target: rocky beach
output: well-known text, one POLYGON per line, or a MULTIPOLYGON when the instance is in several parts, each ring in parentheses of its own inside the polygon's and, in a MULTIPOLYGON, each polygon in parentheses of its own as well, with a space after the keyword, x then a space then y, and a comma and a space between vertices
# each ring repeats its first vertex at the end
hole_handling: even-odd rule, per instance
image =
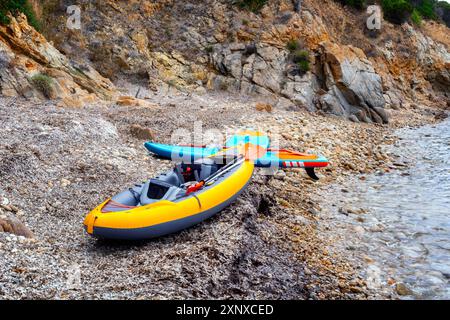
MULTIPOLYGON (((31 1, 38 17, 47 23, 39 34, 22 13, 10 18, 9 24, 0 27, 0 299, 441 299, 449 297, 448 244, 448 202, 448 164, 442 155, 448 154, 448 121, 450 77, 449 33, 445 24, 425 20, 420 28, 405 22, 400 26, 386 21, 381 32, 364 34, 365 14, 334 1, 304 1, 301 11, 290 0, 270 1, 256 13, 217 0, 183 2, 165 1, 80 1, 84 25, 81 31, 65 28, 65 6, 45 7, 38 1, 31 1), (231 206, 200 225, 173 235, 143 242, 115 242, 91 239, 83 228, 84 216, 105 199, 136 182, 141 182, 172 167, 173 163, 149 155, 142 144, 149 140, 169 144, 177 130, 192 133, 201 127, 201 142, 212 143, 210 132, 228 133, 241 129, 253 129, 268 133, 274 146, 322 155, 330 159, 330 167, 316 170, 321 180, 314 182, 300 169, 274 171, 257 169, 249 187, 231 206), (426 172, 435 166, 443 180, 432 180, 436 197, 432 211, 427 198, 413 198, 428 191, 417 187, 429 180, 426 172), (329 17, 328 12, 338 12, 342 18, 329 17), (416 211, 407 204, 422 202, 416 211), (421 172, 420 162, 428 164, 421 172)), ((184 143, 193 143, 191 134, 184 143)))
MULTIPOLYGON (((2 197, 9 202, 1 208, 2 220, 18 219, 35 234, 31 239, 1 232, 1 292, 3 298, 143 298, 147 299, 178 298, 272 298, 276 299, 321 298, 391 298, 396 296, 394 288, 386 282, 383 290, 368 289, 365 260, 349 259, 337 240, 347 238, 347 233, 337 232, 334 221, 341 218, 321 214, 322 198, 334 199, 330 185, 339 184, 359 174, 365 176, 377 171, 390 172, 396 160, 382 150, 396 141, 392 127, 355 124, 333 116, 288 111, 275 113, 257 112, 254 101, 227 100, 220 95, 208 97, 181 95, 158 107, 128 107, 97 105, 75 110, 62 109, 50 103, 32 105, 20 99, 1 99, 1 115, 4 120, 0 133, 2 144, 1 185, 2 197), (331 167, 319 172, 321 179, 318 183, 309 180, 303 171, 278 171, 273 176, 259 172, 244 195, 228 209, 199 226, 165 238, 141 243, 111 243, 92 240, 83 230, 82 221, 86 213, 102 200, 127 186, 130 182, 143 180, 169 167, 171 162, 150 157, 142 146, 145 140, 134 137, 133 124, 151 127, 156 140, 163 141, 179 126, 178 121, 188 107, 192 118, 185 126, 209 115, 211 110, 223 109, 221 116, 205 123, 215 127, 262 128, 272 133, 281 132, 281 146, 320 153, 330 158, 331 167), (81 286, 72 288, 67 283, 73 268, 80 268, 81 286), (158 121, 160 115, 172 120, 162 123, 158 121), (18 112, 10 115, 11 103, 18 112)), ((396 126, 415 126, 435 121, 437 113, 431 109, 421 109, 411 112, 407 119, 394 122, 396 126)))

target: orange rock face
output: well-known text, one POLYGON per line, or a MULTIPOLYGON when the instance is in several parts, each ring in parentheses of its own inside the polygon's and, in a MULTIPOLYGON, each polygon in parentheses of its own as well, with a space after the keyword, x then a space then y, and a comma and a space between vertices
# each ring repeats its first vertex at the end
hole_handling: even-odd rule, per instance
POLYGON ((28 24, 26 17, 21 14, 17 18, 11 17, 11 22, 9 26, 0 26, 0 47, 6 66, 0 70, 1 75, 0 82, 1 93, 5 95, 20 95, 28 98, 45 99, 40 87, 35 87, 33 77, 43 75, 48 79, 46 86, 51 86, 52 98, 61 100, 60 104, 64 105, 68 101, 79 101, 75 103, 67 103, 71 106, 92 102, 94 97, 98 100, 111 100, 115 94, 115 87, 109 80, 103 77, 88 65, 79 65, 69 60, 50 44, 44 37, 28 24))

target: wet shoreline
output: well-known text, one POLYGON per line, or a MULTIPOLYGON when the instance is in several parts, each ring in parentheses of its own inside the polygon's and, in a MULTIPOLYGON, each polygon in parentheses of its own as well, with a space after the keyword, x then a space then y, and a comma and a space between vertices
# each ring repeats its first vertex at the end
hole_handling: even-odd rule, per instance
POLYGON ((447 243, 450 236, 449 214, 450 210, 450 166, 447 157, 450 152, 450 120, 415 128, 404 128, 394 131, 393 136, 397 141, 392 145, 383 146, 384 150, 393 161, 388 166, 388 174, 381 168, 372 174, 356 176, 342 183, 323 188, 326 200, 322 201, 322 218, 334 220, 330 223, 344 235, 340 242, 332 246, 336 250, 348 253, 349 260, 362 265, 361 273, 365 278, 367 287, 382 294, 387 298, 414 299, 448 299, 450 295, 450 248, 447 243))

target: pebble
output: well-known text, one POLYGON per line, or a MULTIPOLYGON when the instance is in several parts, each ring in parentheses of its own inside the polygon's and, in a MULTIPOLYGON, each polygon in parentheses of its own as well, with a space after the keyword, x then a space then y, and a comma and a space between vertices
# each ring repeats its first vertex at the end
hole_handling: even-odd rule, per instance
POLYGON ((406 284, 402 283, 397 283, 395 288, 397 293, 402 296, 404 296, 413 295, 414 293, 406 284))
POLYGON ((61 178, 61 185, 62 187, 66 187, 70 185, 72 183, 67 179, 63 178, 62 180, 61 178))
POLYGON ((7 206, 10 202, 8 198, 1 196, 0 197, 0 205, 2 205, 7 206))
POLYGON ((361 235, 365 233, 365 229, 361 226, 354 226, 353 229, 357 234, 361 235))
POLYGON ((371 226, 369 229, 370 232, 383 232, 385 229, 383 225, 379 224, 374 226, 371 226))
POLYGON ((281 181, 285 180, 286 176, 286 174, 283 170, 279 170, 275 173, 274 178, 281 181))
POLYGON ((24 211, 20 210, 19 209, 16 213, 17 216, 24 216, 25 215, 24 211))

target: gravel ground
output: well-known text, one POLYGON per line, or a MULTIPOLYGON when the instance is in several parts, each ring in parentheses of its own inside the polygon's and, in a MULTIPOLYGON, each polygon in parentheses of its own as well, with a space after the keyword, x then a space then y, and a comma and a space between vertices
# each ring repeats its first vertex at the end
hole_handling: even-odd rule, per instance
MULTIPOLYGON (((327 227, 328 220, 317 214, 321 207, 308 195, 342 177, 362 172, 369 173, 381 166, 388 168, 389 158, 377 147, 382 143, 392 143, 391 128, 407 124, 417 125, 434 120, 434 110, 394 111, 394 121, 390 127, 351 123, 335 117, 299 112, 256 112, 252 100, 236 100, 218 95, 202 96, 180 95, 172 98, 158 97, 151 98, 159 104, 151 107, 88 106, 82 109, 60 109, 51 103, 35 104, 25 101, 0 98, 0 194, 21 210, 19 218, 34 232, 34 240, 0 232, 0 299, 90 299, 94 298, 115 299, 226 298, 237 299, 321 299, 325 298, 342 299, 391 297, 390 293, 380 293, 367 288, 359 260, 352 260, 334 247, 334 241, 345 241, 327 227), (317 183, 311 182, 301 170, 281 171, 270 177, 258 170, 251 185, 234 204, 208 221, 178 234, 150 241, 133 243, 96 241, 83 232, 83 217, 100 202, 135 182, 142 181, 170 167, 170 162, 148 156, 140 140, 130 135, 130 125, 137 124, 152 129, 158 141, 169 142, 170 133, 181 126, 192 132, 197 120, 202 120, 205 129, 216 128, 223 131, 229 128, 253 127, 279 134, 280 146, 321 153, 332 160, 331 168, 319 171, 323 179, 317 183)), ((2 208, 0 217, 15 214, 2 208)))

